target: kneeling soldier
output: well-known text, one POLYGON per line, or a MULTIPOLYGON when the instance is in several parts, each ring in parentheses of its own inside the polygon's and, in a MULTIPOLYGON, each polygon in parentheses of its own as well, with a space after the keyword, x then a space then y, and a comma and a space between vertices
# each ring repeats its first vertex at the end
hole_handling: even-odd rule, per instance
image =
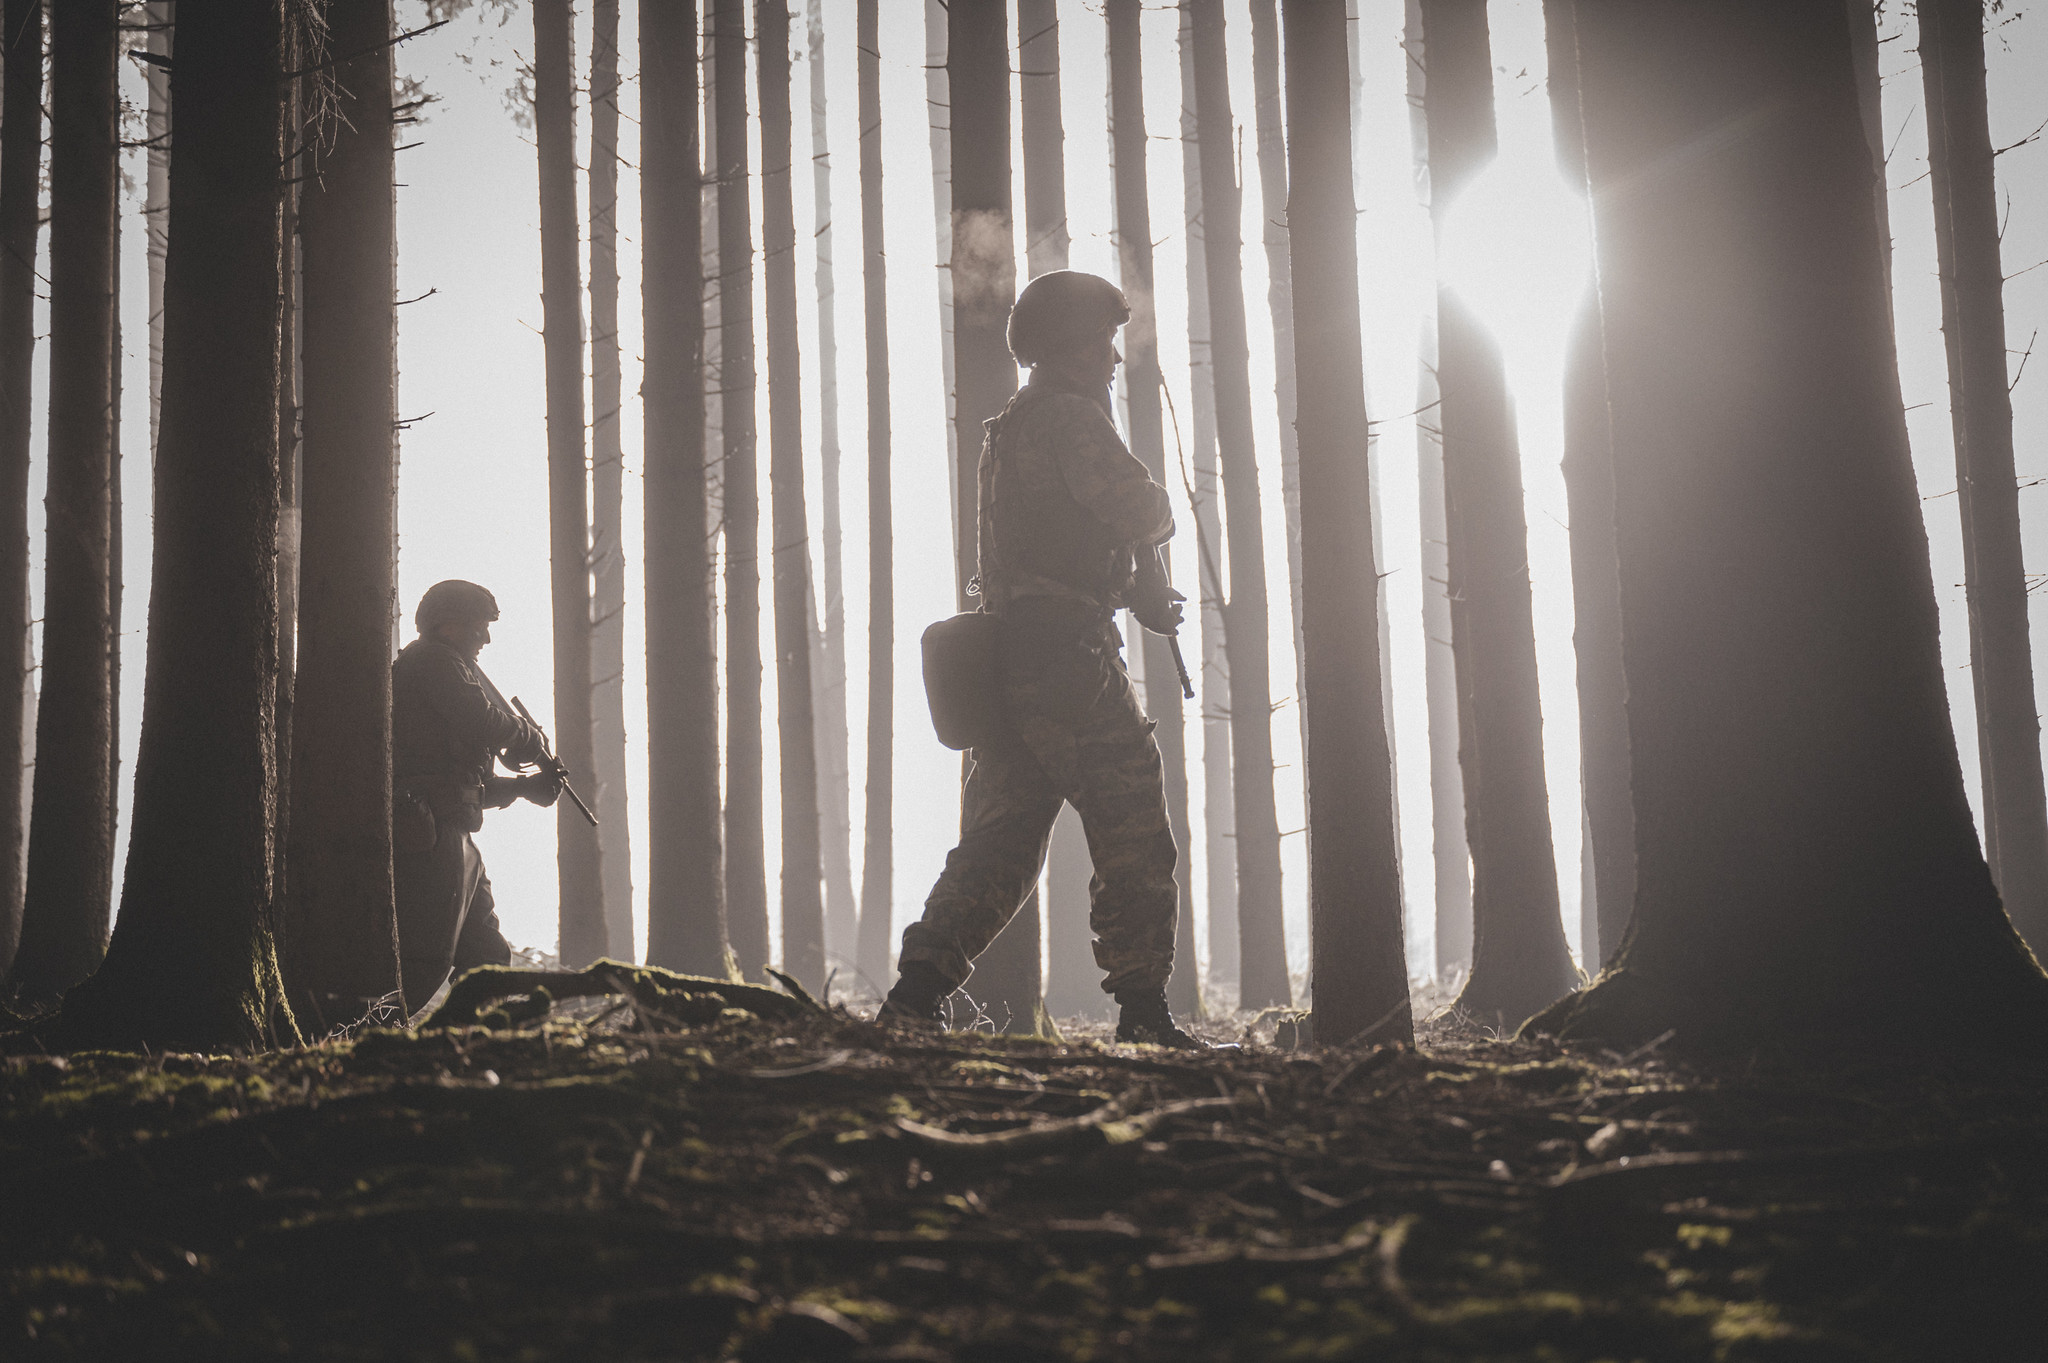
POLYGON ((1117 1039, 1202 1049, 1170 1016, 1163 990, 1173 965, 1177 899, 1176 848, 1167 817, 1160 752, 1122 660, 1114 613, 1125 605, 1148 630, 1171 635, 1181 622, 1180 597, 1167 585, 1156 550, 1175 530, 1166 492, 1127 450, 1114 427, 1109 389, 1120 359, 1114 333, 1131 315, 1121 291, 1097 276, 1063 270, 1034 279, 1019 297, 1009 318, 1009 348, 1032 378, 986 428, 979 468, 979 586, 983 609, 997 616, 1000 737, 975 749, 963 796, 962 837, 927 900, 923 917, 904 932, 898 980, 881 1009, 884 1019, 940 1021, 945 998, 969 978, 973 961, 1010 921, 1037 880, 1062 802, 1072 803, 1082 819, 1094 864, 1090 917, 1095 957, 1120 1008, 1117 1039))
POLYGON ((513 767, 537 764, 547 745, 537 727, 512 713, 475 661, 500 613, 491 592, 475 584, 454 579, 434 585, 422 597, 415 616, 419 637, 402 651, 393 664, 394 869, 402 987, 408 1015, 422 1009, 449 976, 482 964, 509 964, 510 947, 499 929, 490 883, 471 834, 481 828, 483 809, 504 808, 520 797, 548 807, 560 794, 559 782, 546 775, 501 776, 495 767, 500 756, 513 767))

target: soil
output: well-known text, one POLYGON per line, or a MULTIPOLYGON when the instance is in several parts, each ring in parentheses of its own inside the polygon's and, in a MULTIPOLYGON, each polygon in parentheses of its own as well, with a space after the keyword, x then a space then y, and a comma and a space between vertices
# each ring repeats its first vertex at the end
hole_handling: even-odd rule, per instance
POLYGON ((888 1030, 836 1010, 775 1021, 735 1008, 690 1026, 617 998, 513 1021, 536 1006, 483 1014, 493 1026, 366 1034, 262 1056, 17 1055, 0 1061, 0 1358, 850 1360, 1825 1359, 2019 1359, 2048 1351, 2048 1070, 1930 1058, 1682 1060, 1655 1046, 1633 1056, 1491 1040, 1441 1027, 1418 1048, 1182 1054, 1156 1048, 888 1030))

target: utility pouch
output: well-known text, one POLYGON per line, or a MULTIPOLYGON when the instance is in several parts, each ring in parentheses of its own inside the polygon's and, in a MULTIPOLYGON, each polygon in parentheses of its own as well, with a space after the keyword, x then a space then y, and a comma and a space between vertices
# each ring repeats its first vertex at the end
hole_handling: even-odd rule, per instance
POLYGON ((1001 728, 1000 687, 997 673, 996 646, 999 617, 983 612, 962 613, 931 625, 922 636, 923 674, 933 725, 940 742, 949 749, 964 750, 988 744, 1001 728))
POLYGON ((394 792, 392 836, 393 852, 398 855, 423 855, 432 851, 438 842, 438 831, 434 814, 430 806, 406 790, 394 792))

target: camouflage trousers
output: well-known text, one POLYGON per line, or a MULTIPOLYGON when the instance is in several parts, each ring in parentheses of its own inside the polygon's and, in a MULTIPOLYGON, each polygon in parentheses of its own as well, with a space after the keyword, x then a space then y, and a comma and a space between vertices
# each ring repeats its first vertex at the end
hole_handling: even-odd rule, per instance
POLYGON ((500 931, 491 885, 478 849, 468 833, 444 824, 431 852, 395 854, 393 861, 402 989, 408 1016, 421 1010, 450 977, 482 964, 510 964, 511 948, 500 931))
POLYGON ((1163 987, 1172 969, 1177 910, 1176 849, 1166 812, 1160 752, 1123 664, 1114 625, 1087 621, 1078 627, 1062 603, 1026 601, 1006 614, 998 648, 1007 734, 975 751, 963 794, 962 835, 926 901, 923 918, 905 929, 900 961, 926 960, 957 986, 970 976, 973 961, 1012 919, 1038 879, 1062 803, 1072 803, 1081 818, 1093 863, 1090 917, 1095 961, 1105 971, 1104 992, 1163 987))

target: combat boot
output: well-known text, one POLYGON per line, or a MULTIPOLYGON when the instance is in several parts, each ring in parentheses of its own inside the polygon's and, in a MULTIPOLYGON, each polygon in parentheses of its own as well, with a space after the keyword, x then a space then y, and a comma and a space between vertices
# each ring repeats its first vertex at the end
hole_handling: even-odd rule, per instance
POLYGON ((879 1010, 877 1020, 944 1029, 945 1021, 945 1001, 955 988, 929 961, 915 960, 902 965, 898 978, 879 1010))
POLYGON ((1120 1011, 1115 1040, 1125 1043, 1153 1044, 1176 1049, 1204 1051, 1214 1048, 1179 1027, 1173 1020, 1162 987, 1118 993, 1116 997, 1120 1011))

